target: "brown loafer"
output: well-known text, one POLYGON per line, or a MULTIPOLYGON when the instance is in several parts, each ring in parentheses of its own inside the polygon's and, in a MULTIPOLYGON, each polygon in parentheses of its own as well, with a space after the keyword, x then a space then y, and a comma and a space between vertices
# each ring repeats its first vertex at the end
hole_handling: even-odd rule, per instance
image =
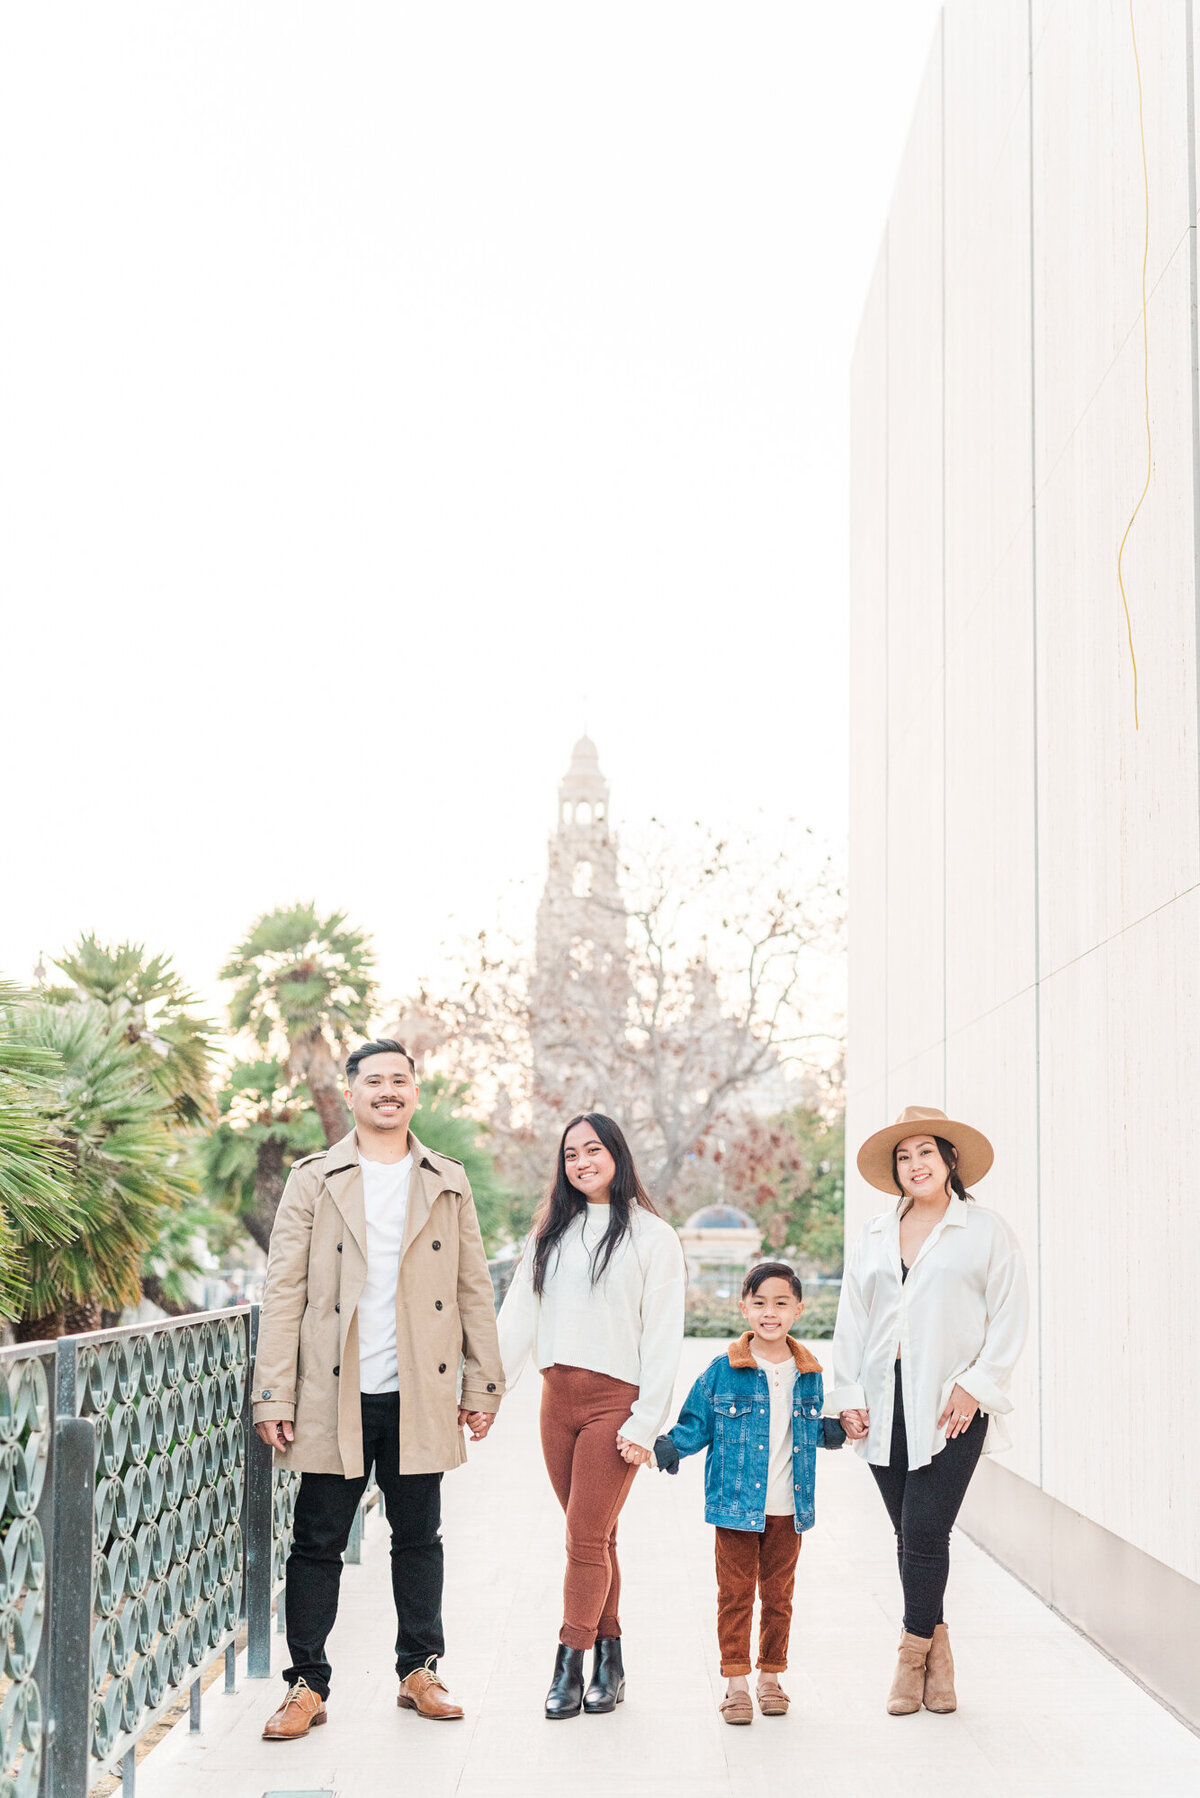
POLYGON ((725 1723, 732 1725, 750 1725, 754 1719, 753 1703, 748 1692, 737 1691, 724 1696, 719 1705, 719 1711, 725 1723))
POLYGON ((400 1682, 397 1703, 399 1707, 415 1710, 420 1716, 434 1720, 457 1720, 463 1717, 463 1709, 451 1699, 442 1679, 430 1665, 417 1669, 400 1682))
POLYGON ((269 1719, 262 1733, 262 1739, 269 1741, 296 1739, 306 1735, 311 1728, 324 1724, 327 1719, 324 1699, 301 1678, 289 1687, 284 1701, 269 1719))
POLYGON ((789 1696, 780 1686, 759 1684, 756 1689, 759 1709, 764 1716, 786 1716, 790 1702, 789 1696))

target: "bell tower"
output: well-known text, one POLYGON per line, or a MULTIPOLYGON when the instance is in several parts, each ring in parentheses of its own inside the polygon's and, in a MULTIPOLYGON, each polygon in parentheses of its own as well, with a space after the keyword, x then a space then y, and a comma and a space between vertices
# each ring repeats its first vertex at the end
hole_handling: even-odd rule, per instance
POLYGON ((559 788, 556 826, 549 839, 547 879, 537 915, 533 1029, 535 1113, 546 1130, 560 1117, 605 1106, 605 1096, 596 1090, 596 1078, 574 1046, 584 1034, 592 1039, 619 1024, 627 1001, 626 914, 618 877, 617 843, 610 826, 609 786, 600 769, 596 744, 586 735, 577 742, 559 788))

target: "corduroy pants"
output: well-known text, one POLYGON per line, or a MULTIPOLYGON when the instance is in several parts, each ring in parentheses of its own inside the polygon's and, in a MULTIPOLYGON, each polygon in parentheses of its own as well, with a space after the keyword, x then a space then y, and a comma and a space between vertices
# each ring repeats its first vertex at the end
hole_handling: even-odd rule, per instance
POLYGON ((616 1548, 617 1520, 638 1469, 621 1459, 615 1439, 639 1394, 636 1386, 587 1369, 555 1365, 543 1371, 540 1429, 545 1462, 553 1488, 566 1515, 566 1566, 561 1644, 581 1650, 592 1646, 597 1636, 620 1637, 619 1609, 620 1577, 616 1548))
POLYGON ((759 1652, 757 1666, 760 1671, 775 1673, 786 1671, 795 1574, 802 1537, 796 1530, 794 1515, 767 1515, 763 1533, 717 1527, 715 1549, 718 1598, 718 1637, 721 1660, 720 1671, 726 1677, 751 1674, 751 1631, 756 1587, 760 1596, 759 1652))

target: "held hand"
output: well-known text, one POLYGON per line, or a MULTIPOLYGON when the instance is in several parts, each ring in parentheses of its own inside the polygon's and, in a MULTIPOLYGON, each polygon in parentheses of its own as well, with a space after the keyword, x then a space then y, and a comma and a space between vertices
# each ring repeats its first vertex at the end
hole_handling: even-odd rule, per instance
POLYGON ((626 1463, 638 1467, 647 1464, 651 1458, 651 1451, 632 1442, 619 1433, 616 1438, 617 1450, 626 1463))
POLYGON ((257 1435, 264 1444, 273 1449, 284 1451, 294 1440, 294 1428, 292 1422, 285 1420, 274 1420, 258 1423, 255 1427, 257 1435))
POLYGON ((860 1408, 844 1410, 840 1415, 840 1421, 849 1440, 863 1440, 869 1433, 869 1410, 860 1408))
POLYGON ((494 1414, 468 1410, 460 1406, 458 1412, 458 1423, 460 1428, 465 1427, 469 1428, 472 1441, 481 1441, 486 1437, 494 1421, 494 1414))
POLYGON ((965 1432, 972 1422, 978 1410, 978 1402, 959 1385, 955 1383, 947 1404, 937 1422, 936 1428, 945 1428, 947 1442, 965 1432))

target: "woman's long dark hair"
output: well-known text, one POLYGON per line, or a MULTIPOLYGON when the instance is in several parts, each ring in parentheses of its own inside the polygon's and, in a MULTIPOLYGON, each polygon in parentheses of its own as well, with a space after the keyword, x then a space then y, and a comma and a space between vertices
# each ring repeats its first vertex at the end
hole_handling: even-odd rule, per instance
POLYGON ((542 1294, 550 1260, 573 1221, 587 1212, 589 1200, 570 1182, 566 1174, 565 1149, 567 1134, 580 1123, 586 1123, 614 1159, 615 1171, 609 1196, 610 1212, 606 1230, 593 1255, 591 1277, 593 1286, 604 1275, 617 1248, 630 1231, 632 1212, 640 1208, 657 1215, 657 1210, 641 1182, 629 1146, 618 1124, 603 1113, 577 1115, 565 1126, 558 1150, 555 1182, 534 1223, 533 1285, 536 1293, 542 1294))
MULTIPOLYGON (((958 1173, 958 1152, 954 1145, 941 1137, 933 1136, 936 1146, 949 1171, 949 1185, 953 1196, 968 1202, 972 1196, 965 1188, 958 1173)), ((892 1150, 892 1176, 902 1200, 899 1216, 903 1217, 914 1202, 912 1198, 905 1194, 898 1175, 897 1164, 898 1142, 892 1150)))

